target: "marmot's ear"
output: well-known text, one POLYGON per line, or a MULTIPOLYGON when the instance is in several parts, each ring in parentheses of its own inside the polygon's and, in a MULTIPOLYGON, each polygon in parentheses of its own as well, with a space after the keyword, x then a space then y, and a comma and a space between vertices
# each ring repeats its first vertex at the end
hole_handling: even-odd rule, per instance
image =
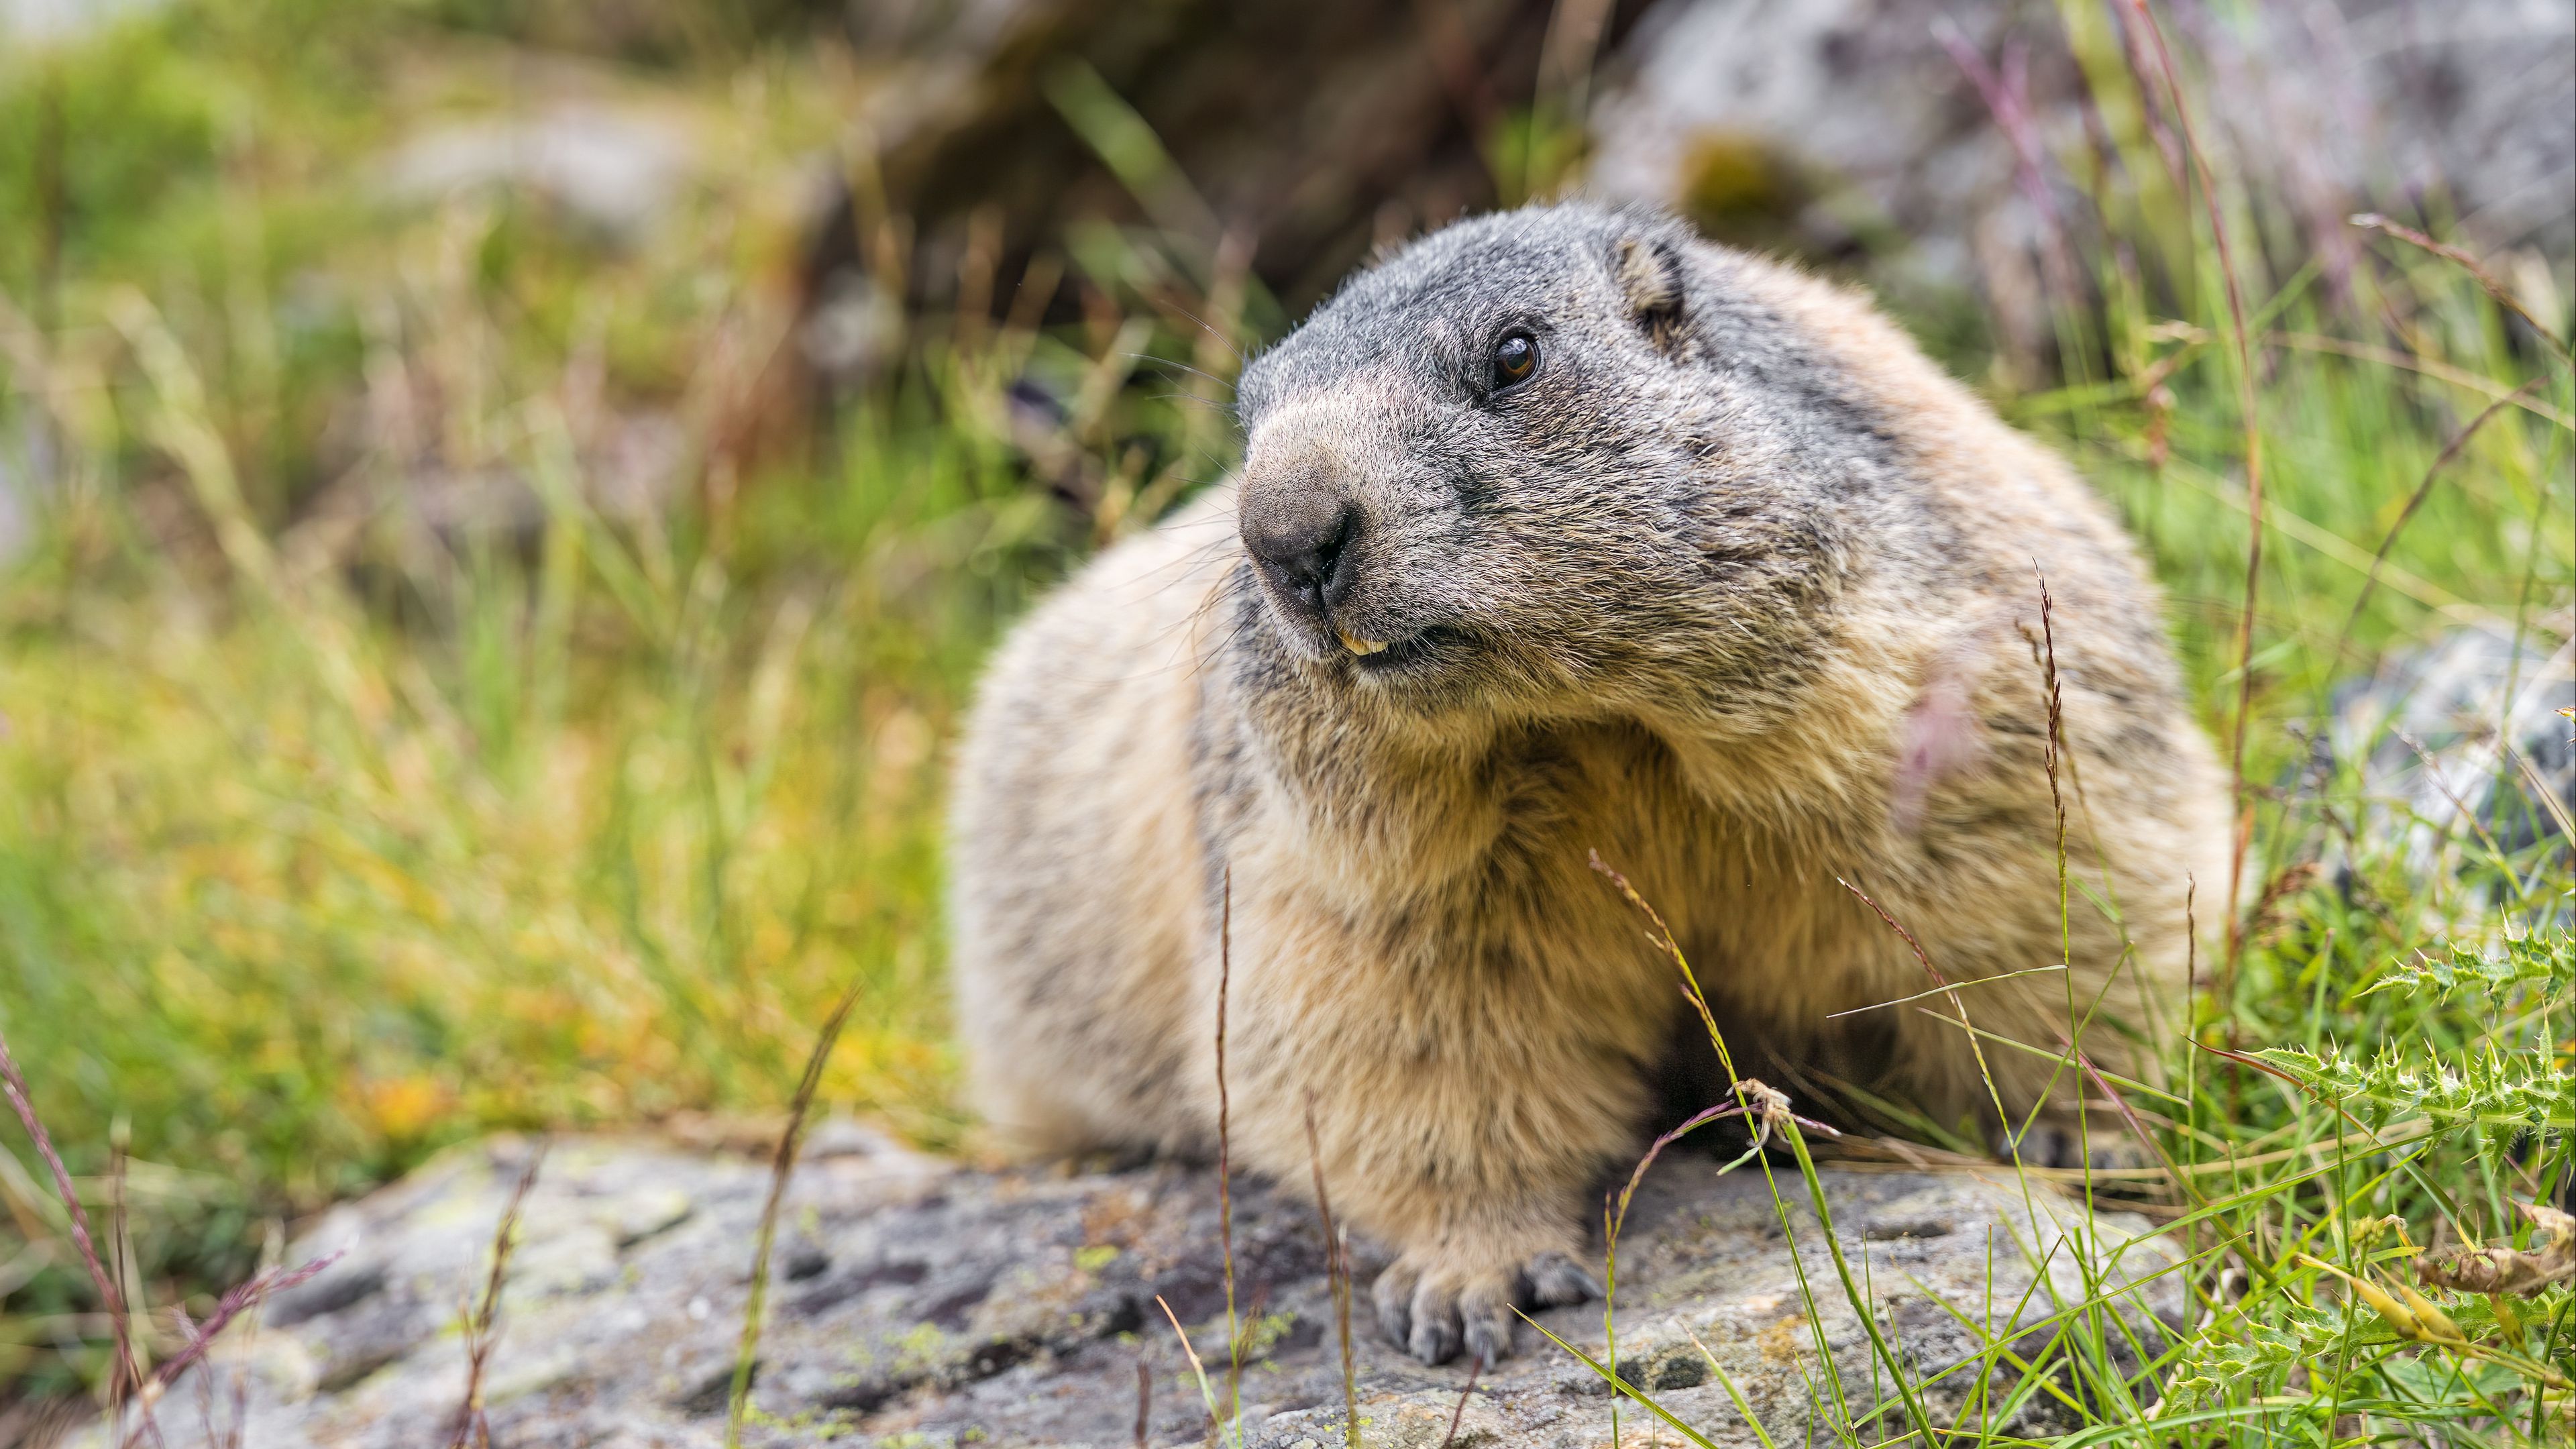
POLYGON ((1683 260, 1679 247, 1669 239, 1629 236, 1618 242, 1614 259, 1616 272, 1634 319, 1662 349, 1674 350, 1680 342, 1685 305, 1683 260))

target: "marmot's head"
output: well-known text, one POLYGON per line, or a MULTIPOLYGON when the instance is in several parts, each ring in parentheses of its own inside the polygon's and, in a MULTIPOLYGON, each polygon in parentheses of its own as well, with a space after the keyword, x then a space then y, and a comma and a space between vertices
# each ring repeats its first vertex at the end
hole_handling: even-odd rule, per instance
POLYGON ((1702 243, 1667 217, 1563 205, 1476 218, 1417 241, 1362 274, 1244 373, 1238 398, 1248 444, 1238 512, 1246 559, 1234 601, 1248 680, 1393 705, 1400 714, 1540 715, 1647 709, 1760 713, 1759 696, 1787 686, 1837 564, 1837 500, 1881 433, 1858 416, 1837 376, 1746 283, 1768 268, 1702 243))

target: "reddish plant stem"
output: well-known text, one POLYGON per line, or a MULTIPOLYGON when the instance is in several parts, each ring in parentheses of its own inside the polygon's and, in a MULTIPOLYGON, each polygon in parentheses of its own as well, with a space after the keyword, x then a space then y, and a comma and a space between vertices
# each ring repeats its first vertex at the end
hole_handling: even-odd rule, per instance
POLYGON ((2245 785, 2244 760, 2253 688, 2252 662, 2265 518, 2262 462, 2252 342, 2236 264, 2212 169, 2196 138, 2173 57, 2145 0, 2128 0, 2154 53, 2210 221, 2237 353, 2240 410, 2243 424, 2249 531, 2244 598, 2238 631, 2238 701, 2230 740, 2231 797, 2236 815, 2227 895, 2226 946, 2218 989, 2223 1001, 2232 991, 2243 935, 2238 909, 2244 865, 2251 843, 2252 813, 2245 785))

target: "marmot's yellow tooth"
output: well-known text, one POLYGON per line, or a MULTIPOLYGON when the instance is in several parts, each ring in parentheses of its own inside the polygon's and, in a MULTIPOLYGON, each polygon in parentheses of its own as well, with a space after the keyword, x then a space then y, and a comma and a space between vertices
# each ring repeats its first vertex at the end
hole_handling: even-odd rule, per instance
POLYGON ((1340 640, 1351 653, 1362 656, 1372 655, 1385 650, 1388 646, 1385 642, 1365 640, 1356 637, 1345 630, 1337 630, 1340 640))

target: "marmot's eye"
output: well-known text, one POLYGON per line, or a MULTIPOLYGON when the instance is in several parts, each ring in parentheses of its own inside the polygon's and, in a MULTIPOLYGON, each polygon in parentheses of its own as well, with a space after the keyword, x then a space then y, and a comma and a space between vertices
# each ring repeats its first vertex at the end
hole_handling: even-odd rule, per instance
POLYGON ((1492 357, 1491 387, 1498 392, 1527 380, 1537 372, 1539 353, 1535 339, 1526 332, 1515 331, 1506 335, 1496 343, 1492 357))

